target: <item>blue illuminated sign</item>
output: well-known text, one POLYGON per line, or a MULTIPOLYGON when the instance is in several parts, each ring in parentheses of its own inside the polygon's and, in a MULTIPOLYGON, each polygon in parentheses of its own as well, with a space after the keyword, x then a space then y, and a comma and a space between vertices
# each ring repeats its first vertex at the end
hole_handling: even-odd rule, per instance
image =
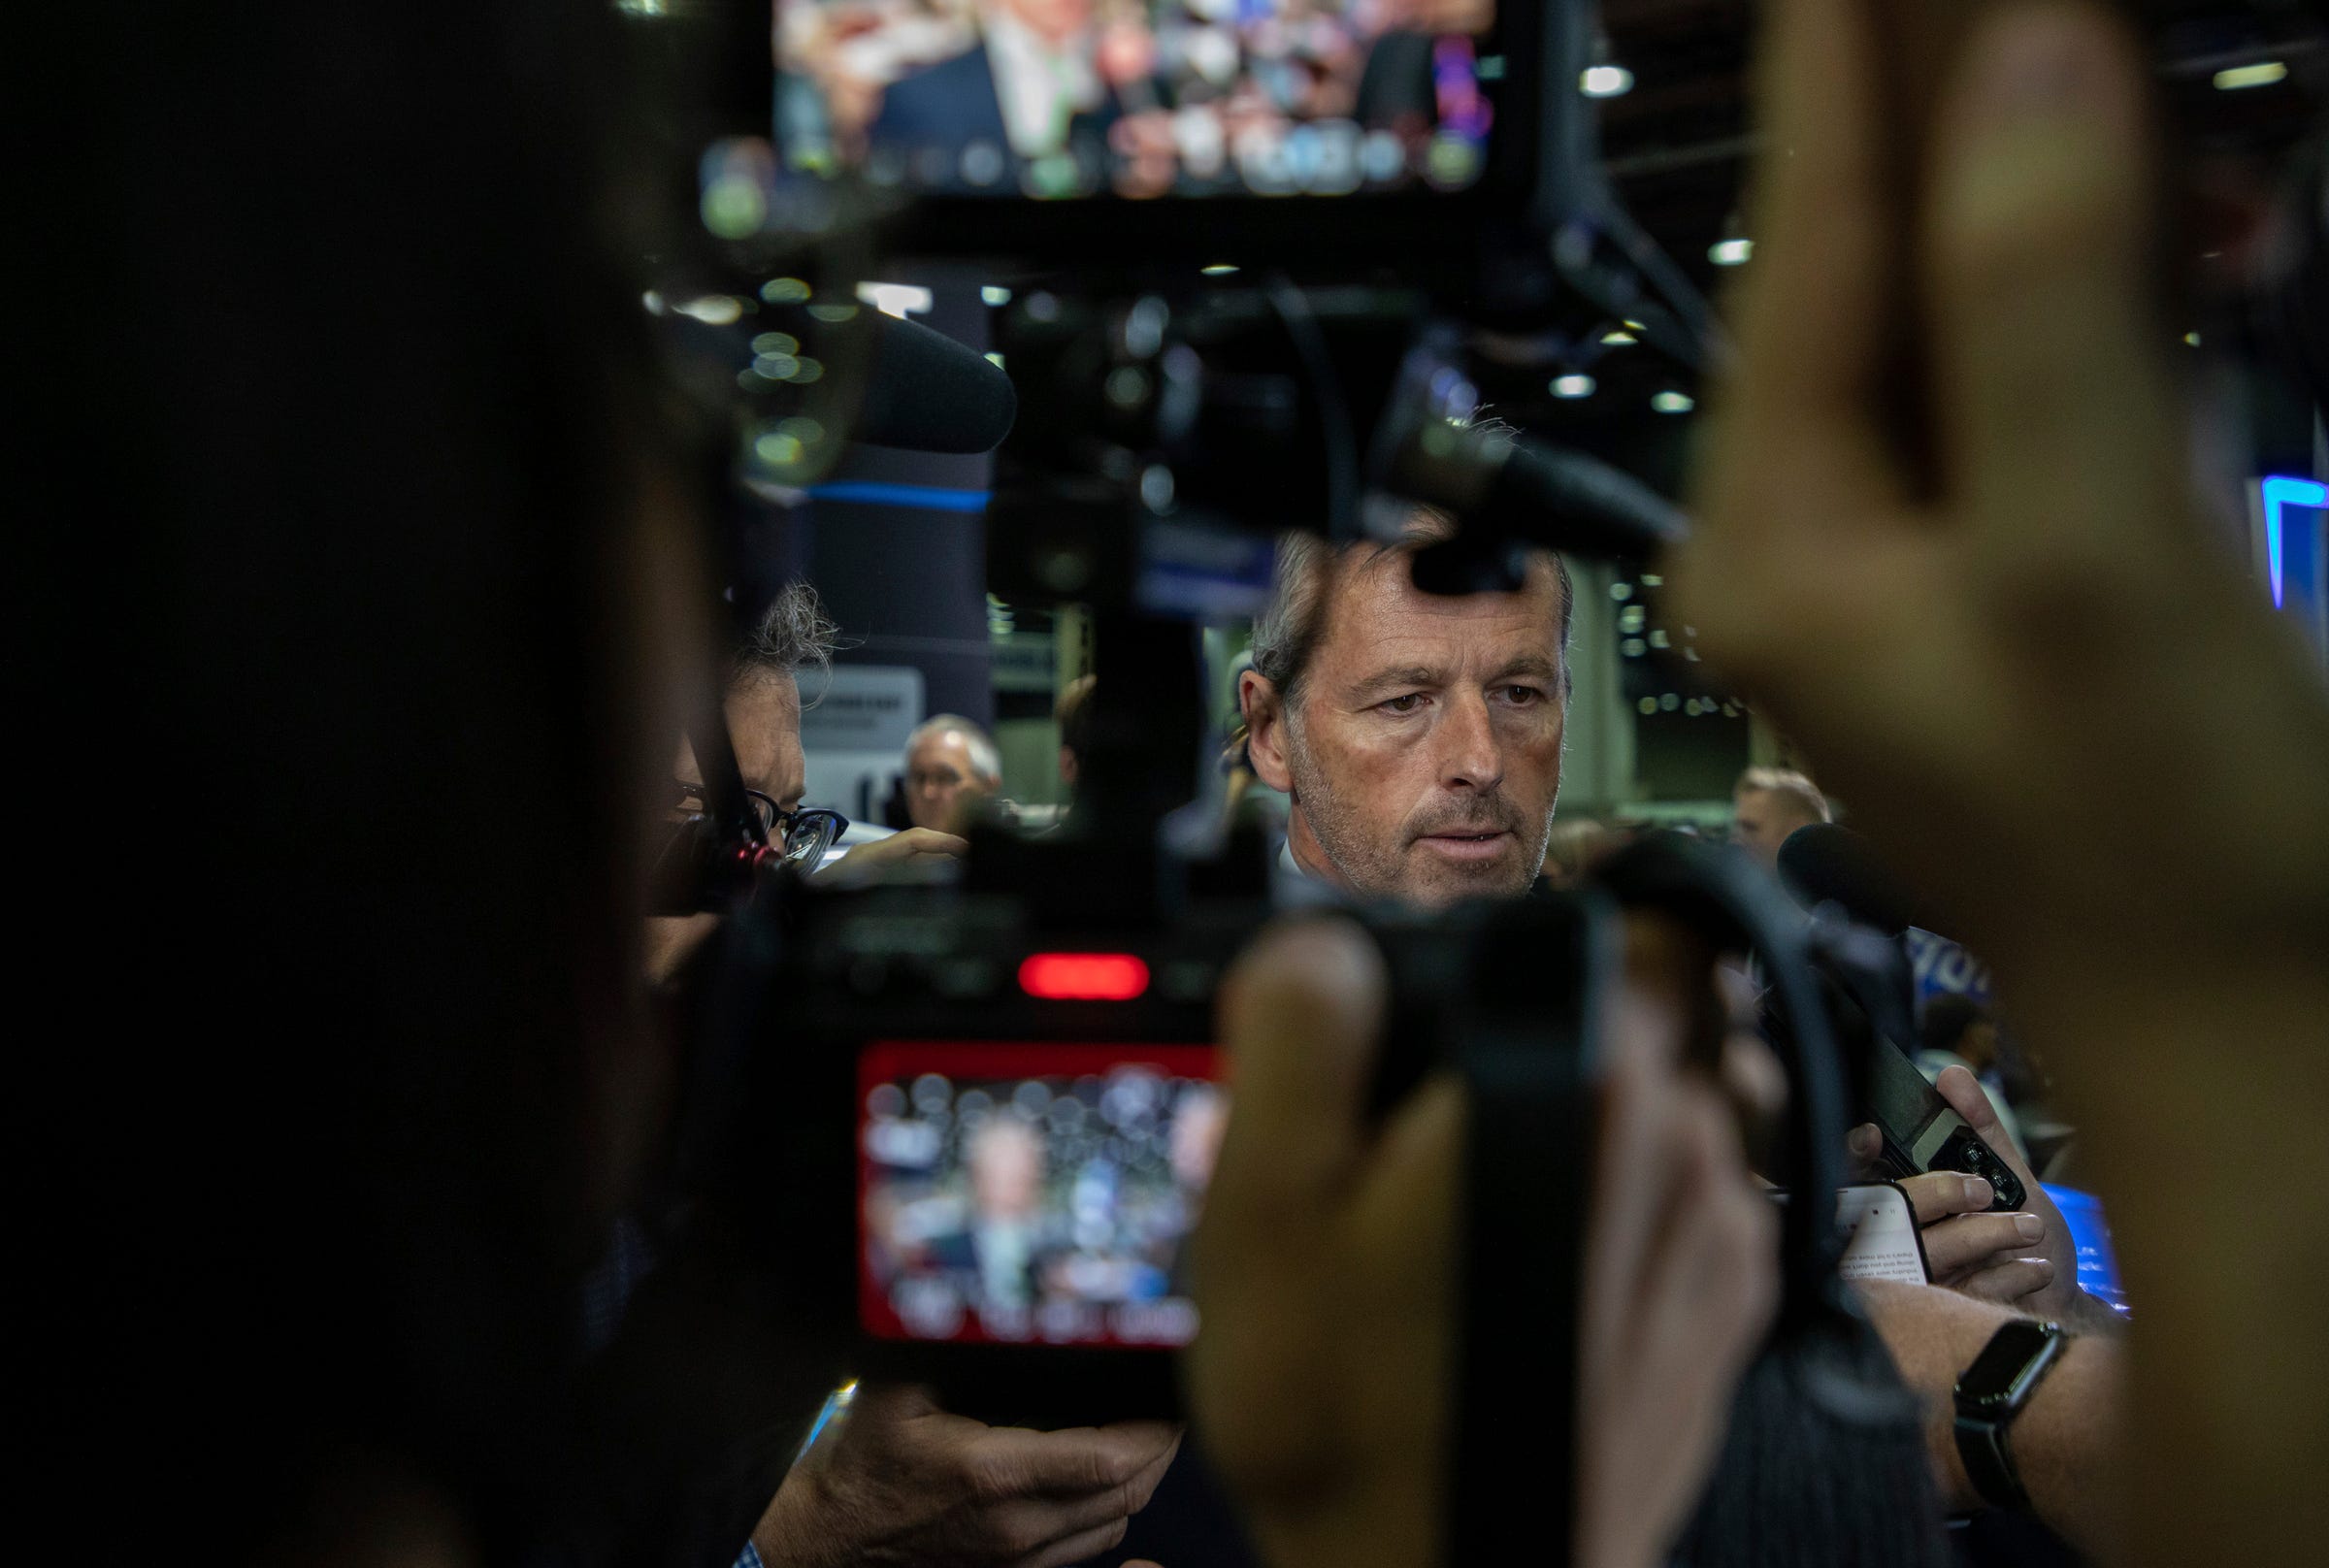
POLYGON ((2277 609, 2284 604, 2285 509, 2291 507, 2329 508, 2329 486, 2302 478, 2283 476, 2267 476, 2260 481, 2262 507, 2268 556, 2268 572, 2273 602, 2277 609))

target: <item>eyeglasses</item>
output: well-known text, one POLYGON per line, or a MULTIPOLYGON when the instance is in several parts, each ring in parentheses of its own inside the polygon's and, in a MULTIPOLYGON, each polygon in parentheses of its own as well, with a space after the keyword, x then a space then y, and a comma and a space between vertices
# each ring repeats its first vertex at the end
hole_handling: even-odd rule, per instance
MULTIPOLYGON (((743 790, 766 840, 781 847, 783 863, 811 870, 848 829, 848 820, 838 812, 820 808, 784 809, 773 798, 748 787, 743 790)), ((705 797, 702 786, 682 782, 683 808, 698 816, 705 813, 705 797)))

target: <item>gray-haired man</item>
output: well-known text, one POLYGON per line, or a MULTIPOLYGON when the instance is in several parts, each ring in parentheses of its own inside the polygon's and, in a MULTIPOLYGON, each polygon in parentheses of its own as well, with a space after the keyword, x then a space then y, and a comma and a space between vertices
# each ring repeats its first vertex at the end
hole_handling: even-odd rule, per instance
POLYGON ((906 806, 913 827, 959 834, 967 830, 979 802, 1000 788, 1000 751, 987 732, 969 719, 954 714, 939 714, 928 720, 911 732, 904 751, 906 806))

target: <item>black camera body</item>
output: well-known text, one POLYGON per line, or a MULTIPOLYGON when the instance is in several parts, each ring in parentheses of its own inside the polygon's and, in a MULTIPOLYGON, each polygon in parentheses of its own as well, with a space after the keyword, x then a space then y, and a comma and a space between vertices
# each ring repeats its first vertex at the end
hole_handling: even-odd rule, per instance
POLYGON ((854 1343, 861 1376, 933 1385, 949 1409, 1010 1421, 1085 1421, 1176 1409, 1172 1356, 1197 1331, 1180 1252, 1196 1219, 1226 1112, 1212 1004, 1221 976, 1268 911, 1256 900, 1194 904, 1169 923, 1070 935, 1032 920, 1025 899, 950 888, 887 888, 857 895, 804 896, 793 912, 777 990, 801 1000, 785 1050, 757 1060, 746 1102, 769 1108, 774 1160, 762 1210, 791 1270, 815 1293, 811 1315, 854 1343))
MULTIPOLYGON (((894 887, 842 895, 775 888, 737 935, 780 953, 767 990, 784 1018, 784 1049, 750 1052, 736 1083, 725 1207, 747 1220, 788 1281, 797 1318, 849 1343, 859 1375, 934 1386, 949 1408, 999 1421, 1078 1422, 1179 1412, 1174 1357, 1199 1331, 1184 1250, 1198 1217, 1235 1086, 1215 1037, 1215 998, 1227 971, 1274 909, 1258 881, 1247 890, 1188 892, 1165 919, 1066 930, 1043 917, 1049 899, 957 887, 894 887)), ((1382 1117, 1433 1070, 1454 1070, 1476 1082, 1468 1225, 1484 1241, 1466 1309, 1515 1319, 1474 1342, 1567 1344, 1577 1212, 1590 1147, 1588 1042, 1620 949, 1613 904, 1599 894, 1474 905, 1435 916, 1371 912, 1360 918, 1384 953, 1392 990, 1368 1109, 1382 1117)))

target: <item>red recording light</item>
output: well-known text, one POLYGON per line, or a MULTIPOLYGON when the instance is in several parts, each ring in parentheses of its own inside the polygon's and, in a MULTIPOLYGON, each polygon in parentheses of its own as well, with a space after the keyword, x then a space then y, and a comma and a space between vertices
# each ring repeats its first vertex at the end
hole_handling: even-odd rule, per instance
POLYGON ((1143 995, 1149 982, 1149 968, 1141 959, 1128 954, 1089 953, 1044 953, 1029 956, 1019 968, 1019 982, 1029 996, 1045 999, 1079 1000, 1129 1000, 1143 995))

